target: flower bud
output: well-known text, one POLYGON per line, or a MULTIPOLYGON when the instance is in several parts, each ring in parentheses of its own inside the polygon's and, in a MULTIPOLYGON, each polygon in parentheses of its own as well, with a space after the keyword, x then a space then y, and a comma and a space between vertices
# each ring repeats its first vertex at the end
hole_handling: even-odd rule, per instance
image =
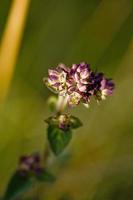
POLYGON ((69 116, 67 114, 63 114, 59 116, 58 120, 59 124, 59 128, 63 129, 64 130, 68 128, 69 126, 69 116))

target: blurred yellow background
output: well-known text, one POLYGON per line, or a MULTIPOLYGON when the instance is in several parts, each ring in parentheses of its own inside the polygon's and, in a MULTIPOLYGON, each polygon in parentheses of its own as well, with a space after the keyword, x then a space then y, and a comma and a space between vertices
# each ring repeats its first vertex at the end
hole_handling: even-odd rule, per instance
POLYGON ((133 87, 133 0, 35 0, 1 0, 0 7, 0 73, 0 85, 1 97, 4 90, 6 94, 4 100, 1 101, 0 112, 0 196, 2 196, 7 186, 8 181, 16 168, 19 156, 23 154, 38 151, 42 153, 45 149, 46 131, 46 125, 44 121, 50 114, 47 104, 47 99, 51 94, 42 82, 42 78, 47 75, 48 68, 53 67, 62 62, 68 65, 85 61, 91 64, 93 69, 104 71, 106 75, 113 78, 116 84, 116 88, 113 96, 105 101, 99 106, 94 102, 88 110, 82 106, 69 111, 82 120, 84 126, 75 132, 70 145, 62 155, 56 158, 51 154, 49 159, 47 165, 57 176, 57 180, 52 186, 42 185, 35 191, 28 196, 33 196, 36 191, 38 198, 28 197, 25 200, 95 200, 133 200, 133 87), (5 66, 7 67, 5 72, 2 70, 5 66), (13 23, 9 23, 10 19, 13 23), (11 18, 12 15, 16 17, 11 18))

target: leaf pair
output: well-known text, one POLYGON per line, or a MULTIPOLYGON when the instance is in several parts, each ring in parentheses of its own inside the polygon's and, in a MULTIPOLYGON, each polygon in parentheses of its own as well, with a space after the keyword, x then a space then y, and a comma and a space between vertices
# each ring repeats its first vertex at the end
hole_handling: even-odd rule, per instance
POLYGON ((63 151, 67 146, 72 138, 72 129, 76 129, 83 125, 82 124, 81 121, 77 118, 76 117, 67 115, 67 117, 66 124, 64 124, 64 128, 61 128, 60 125, 60 120, 57 119, 60 119, 60 116, 56 116, 48 118, 46 121, 48 124, 47 135, 48 133, 48 138, 51 148, 55 155, 58 155, 63 152, 63 151))
POLYGON ((12 177, 9 183, 4 197, 3 200, 13 200, 17 198, 23 194, 27 191, 31 189, 34 185, 36 181, 36 180, 40 182, 47 182, 51 183, 51 182, 55 181, 55 177, 51 174, 45 170, 43 170, 39 175, 35 177, 35 176, 30 175, 22 176, 18 170, 12 177))

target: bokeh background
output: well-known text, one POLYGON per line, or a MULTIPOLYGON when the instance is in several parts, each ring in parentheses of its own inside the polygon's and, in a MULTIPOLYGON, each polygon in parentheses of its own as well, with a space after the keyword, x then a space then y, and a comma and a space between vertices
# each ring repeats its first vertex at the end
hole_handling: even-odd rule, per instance
MULTIPOLYGON (((38 151, 42 153, 45 149, 46 135, 46 125, 43 120, 51 115, 47 104, 47 99, 51 94, 42 82, 42 78, 47 75, 47 69, 62 62, 68 65, 85 61, 91 64, 93 69, 104 71, 107 76, 111 77, 115 80, 116 86, 114 95, 106 101, 102 102, 99 107, 94 101, 88 110, 81 106, 69 111, 82 120, 84 124, 74 135, 70 145, 62 155, 56 158, 51 154, 49 159, 46 164, 57 177, 57 181, 52 185, 42 185, 22 199, 29 200, 37 199, 44 200, 133 200, 133 0, 31 0, 28 9, 21 41, 15 61, 12 77, 8 91, 0 110, 0 196, 2 197, 8 182, 17 165, 18 159, 20 155, 32 152, 38 151)), ((4 31, 7 25, 12 6, 15 1, 11 0, 1 0, 0 5, 0 40, 3 40, 4 31)), ((8 50, 5 59, 9 59, 8 50)), ((13 36, 8 32, 9 38, 13 36)), ((15 45, 16 40, 12 39, 15 45)), ((16 0, 23 2, 24 0, 16 0)))

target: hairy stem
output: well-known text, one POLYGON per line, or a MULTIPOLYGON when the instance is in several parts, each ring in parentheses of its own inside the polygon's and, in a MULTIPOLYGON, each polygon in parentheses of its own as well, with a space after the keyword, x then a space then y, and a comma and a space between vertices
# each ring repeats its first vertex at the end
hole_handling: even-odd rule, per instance
POLYGON ((58 95, 58 99, 56 109, 56 113, 61 114, 64 110, 67 104, 67 97, 59 96, 58 95))

